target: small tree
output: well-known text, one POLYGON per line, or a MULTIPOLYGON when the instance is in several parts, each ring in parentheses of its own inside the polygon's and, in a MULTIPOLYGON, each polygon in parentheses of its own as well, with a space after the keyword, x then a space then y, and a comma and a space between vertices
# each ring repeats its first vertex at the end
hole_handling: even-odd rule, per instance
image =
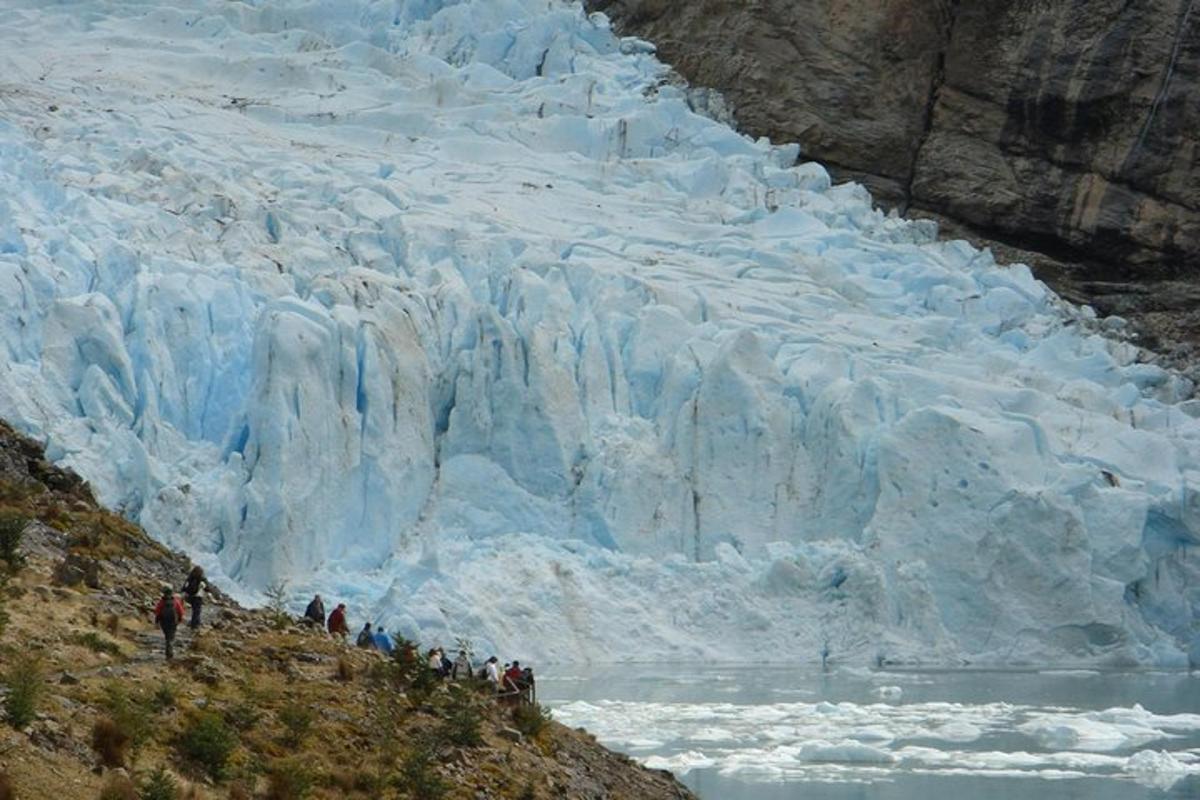
POLYGON ((538 703, 522 703, 513 709, 512 717, 515 728, 528 738, 536 738, 546 727, 552 719, 550 711, 538 703))
POLYGON ((143 781, 140 794, 140 800, 178 800, 180 792, 178 784, 173 777, 161 764, 143 781))
POLYGON ((33 721, 38 703, 45 687, 45 682, 40 661, 35 657, 27 654, 18 656, 3 674, 3 683, 9 688, 4 704, 7 720, 12 727, 19 729, 26 727, 33 721))
POLYGON ((279 720, 284 730, 282 739, 284 744, 294 750, 298 749, 309 736, 316 714, 312 709, 299 703, 291 702, 284 706, 279 713, 279 720))
POLYGON ((452 689, 446 706, 443 720, 438 730, 438 738, 463 747, 475 747, 482 743, 481 725, 483 716, 480 697, 477 693, 463 686, 455 685, 452 689))
POLYGON ((181 755, 186 759, 202 767, 213 780, 218 781, 225 777, 229 759, 238 744, 237 733, 227 725, 222 715, 210 711, 199 713, 190 719, 180 737, 178 747, 181 755))
POLYGON ((20 545, 28 520, 25 516, 10 511, 0 512, 0 561, 3 561, 8 572, 14 573, 24 566, 25 560, 23 555, 20 551, 20 545))
POLYGON ((396 787, 406 792, 411 800, 439 800, 448 792, 448 785, 435 769, 437 751, 435 738, 426 731, 422 731, 413 738, 409 747, 401 759, 400 768, 396 778, 396 787))
POLYGON ((268 600, 267 609, 271 616, 272 625, 277 629, 284 629, 290 624, 291 620, 287 607, 287 586, 286 581, 280 580, 269 585, 264 592, 268 600))

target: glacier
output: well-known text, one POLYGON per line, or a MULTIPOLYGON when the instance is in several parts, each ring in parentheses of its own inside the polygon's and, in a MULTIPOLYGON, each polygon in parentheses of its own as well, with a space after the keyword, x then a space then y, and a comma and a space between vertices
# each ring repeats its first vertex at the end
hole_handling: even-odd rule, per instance
POLYGON ((284 579, 295 602, 315 590, 351 602, 352 613, 429 642, 468 637, 480 648, 557 661, 786 660, 875 664, 1200 664, 1200 466, 1200 405, 1188 380, 1145 361, 1115 320, 1061 301, 1023 266, 1002 266, 962 241, 939 241, 935 224, 883 215, 860 185, 836 185, 792 146, 747 139, 726 124, 717 97, 679 85, 648 43, 615 35, 604 17, 560 0, 2 0, 0 45, 0 415, 46 443, 51 458, 80 472, 107 502, 251 598, 284 579))

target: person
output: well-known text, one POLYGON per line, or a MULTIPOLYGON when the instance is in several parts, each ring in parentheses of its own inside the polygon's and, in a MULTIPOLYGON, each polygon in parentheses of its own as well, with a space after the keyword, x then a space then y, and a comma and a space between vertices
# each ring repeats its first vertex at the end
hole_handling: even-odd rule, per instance
POLYGON ((191 609, 191 617, 189 623, 189 628, 196 629, 201 625, 201 610, 203 601, 201 593, 202 588, 206 589, 208 585, 202 567, 195 565, 189 573, 181 589, 191 609))
POLYGON ((304 617, 322 627, 325 625, 326 617, 324 606, 321 596, 318 593, 308 605, 304 613, 304 617))
POLYGON ((451 675, 452 679, 458 681, 465 680, 471 677, 472 673, 472 669, 468 655, 465 649, 460 649, 451 669, 451 675))
POLYGON ((383 626, 379 626, 376 631, 373 637, 375 648, 386 654, 391 655, 394 648, 391 640, 383 626))
POLYGON ((506 692, 520 692, 522 689, 522 681, 523 673, 519 661, 514 661, 505 672, 503 676, 503 690, 506 692))
POLYGON ((484 678, 493 685, 494 690, 499 692, 500 688, 500 674, 498 666, 498 658, 494 655, 489 658, 485 664, 485 669, 484 678))
POLYGON ((344 640, 349 636, 349 630, 346 619, 346 604, 341 602, 329 616, 327 625, 329 633, 334 636, 340 637, 344 640))
POLYGON ((178 625, 184 617, 184 611, 182 603, 169 586, 164 586, 161 597, 154 610, 155 622, 162 631, 165 639, 165 655, 167 660, 171 660, 173 656, 173 645, 178 625))
POLYGON ((375 649, 374 633, 372 631, 370 622, 366 622, 358 635, 356 642, 357 647, 367 649, 375 649))
POLYGON ((428 652, 427 663, 429 668, 436 677, 444 677, 445 673, 441 648, 433 648, 428 652))

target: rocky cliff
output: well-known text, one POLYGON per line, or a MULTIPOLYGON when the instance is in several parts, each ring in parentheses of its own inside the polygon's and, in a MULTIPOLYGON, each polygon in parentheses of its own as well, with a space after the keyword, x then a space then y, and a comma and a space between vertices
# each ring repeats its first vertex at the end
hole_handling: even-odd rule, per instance
POLYGON ((823 162, 837 178, 858 180, 870 187, 881 205, 941 219, 947 232, 992 245, 1001 258, 1027 261, 1063 294, 1138 323, 1144 344, 1168 352, 1181 363, 1196 362, 1192 348, 1200 339, 1200 268, 1200 132, 1200 13, 1193 13, 1194 0, 1036 0, 961 2, 954 0, 782 0, 670 2, 666 0, 592 0, 591 7, 608 13, 622 32, 652 40, 663 58, 692 83, 721 90, 746 133, 800 143, 806 156, 823 162))

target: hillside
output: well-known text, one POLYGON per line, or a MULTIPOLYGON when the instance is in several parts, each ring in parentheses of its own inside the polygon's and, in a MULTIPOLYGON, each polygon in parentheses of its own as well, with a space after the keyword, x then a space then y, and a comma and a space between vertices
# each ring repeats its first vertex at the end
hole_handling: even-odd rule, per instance
POLYGON ((536 722, 517 720, 487 694, 413 684, 379 654, 343 646, 324 633, 287 621, 281 625, 270 610, 246 610, 217 590, 209 592, 205 623, 194 636, 181 626, 179 651, 170 665, 163 659, 161 634, 151 625, 152 609, 162 583, 180 585, 190 562, 148 539, 140 529, 96 505, 87 486, 75 474, 49 466, 38 446, 0 422, 0 533, 12 530, 12 519, 27 520, 17 553, 22 563, 0 595, 7 622, 0 636, 0 708, 11 709, 15 671, 35 664, 43 686, 32 721, 13 726, 0 719, 0 798, 7 800, 93 800, 107 786, 112 800, 138 797, 116 789, 129 774, 142 786, 161 767, 180 787, 178 798, 473 798, 624 798, 642 800, 692 797, 668 773, 649 771, 599 746, 592 737, 550 721, 535 733, 536 722), (106 771, 92 743, 102 719, 113 721, 100 741, 122 758, 106 771), (454 743, 469 740, 473 719, 479 722, 478 744, 454 743))

